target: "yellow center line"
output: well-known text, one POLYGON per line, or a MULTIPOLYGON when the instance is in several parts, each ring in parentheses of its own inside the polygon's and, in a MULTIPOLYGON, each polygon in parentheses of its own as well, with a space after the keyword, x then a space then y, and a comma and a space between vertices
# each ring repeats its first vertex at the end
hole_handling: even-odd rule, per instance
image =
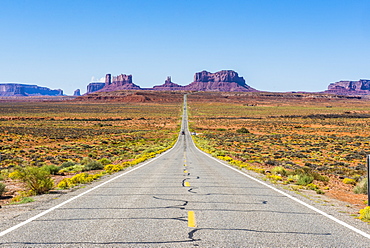
POLYGON ((196 222, 195 215, 194 211, 188 211, 188 227, 196 227, 196 222))
POLYGON ((186 170, 182 171, 185 173, 188 173, 188 171, 186 170))
POLYGON ((190 187, 190 183, 186 181, 184 184, 185 187, 190 187))

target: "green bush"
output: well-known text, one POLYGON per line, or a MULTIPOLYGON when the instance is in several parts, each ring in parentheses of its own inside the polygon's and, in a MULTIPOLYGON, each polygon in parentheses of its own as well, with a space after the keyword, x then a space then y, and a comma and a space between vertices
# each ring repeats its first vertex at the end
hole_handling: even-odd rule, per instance
POLYGON ((100 162, 88 157, 87 157, 83 159, 82 159, 81 163, 84 167, 86 171, 93 170, 99 170, 104 168, 104 165, 100 162))
POLYGON ((366 178, 362 179, 354 188, 354 193, 357 194, 367 194, 368 190, 368 179, 366 178))
POLYGON ((0 183, 0 198, 5 191, 6 185, 2 183, 0 183))
POLYGON ((74 166, 76 164, 72 161, 69 161, 62 163, 62 165, 58 168, 61 169, 74 166))
POLYGON ((98 161, 104 166, 112 163, 112 161, 106 158, 103 158, 98 161))
POLYGON ((298 179, 296 183, 298 185, 306 186, 307 185, 313 182, 314 178, 313 176, 305 174, 300 174, 302 175, 298 175, 298 179))
POLYGON ((244 127, 241 128, 236 130, 237 133, 250 133, 250 131, 244 127))
POLYGON ((81 172, 85 170, 86 170, 84 165, 79 164, 75 164, 75 165, 68 167, 66 167, 60 170, 59 173, 72 173, 81 172))
POLYGON ((26 167, 17 167, 17 169, 12 173, 13 179, 18 179, 25 184, 27 188, 36 194, 40 194, 45 193, 52 189, 54 185, 53 179, 51 178, 51 174, 46 169, 38 167, 28 166, 26 167))
POLYGON ((61 168, 55 165, 46 165, 42 167, 43 169, 47 170, 50 174, 54 175, 57 174, 60 169, 61 168))

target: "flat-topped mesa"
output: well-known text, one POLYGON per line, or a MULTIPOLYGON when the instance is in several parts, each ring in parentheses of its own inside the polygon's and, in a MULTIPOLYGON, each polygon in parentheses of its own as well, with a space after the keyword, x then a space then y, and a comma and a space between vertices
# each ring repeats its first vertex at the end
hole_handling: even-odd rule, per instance
POLYGON ((155 86, 151 89, 156 90, 170 90, 168 91, 175 90, 184 90, 184 86, 182 86, 172 82, 170 77, 169 75, 165 81, 165 83, 161 85, 155 86))
POLYGON ((328 90, 324 92, 326 93, 331 93, 345 95, 366 95, 370 94, 370 80, 362 79, 358 80, 360 81, 341 81, 333 83, 332 83, 328 86, 328 90))
POLYGON ((203 70, 204 71, 195 74, 194 78, 194 82, 235 82, 241 85, 245 85, 245 81, 243 77, 239 77, 237 72, 236 72, 232 70, 224 70, 214 73, 213 73, 203 70))
POLYGON ((90 82, 92 83, 88 84, 87 88, 87 92, 86 92, 87 94, 98 91, 105 87, 105 83, 99 82, 90 82))
POLYGON ((62 96, 63 94, 63 90, 59 89, 53 90, 46 87, 36 86, 38 85, 32 85, 13 83, 3 83, 5 84, 0 84, 0 96, 38 96, 42 95, 53 96, 62 96))
POLYGON ((193 82, 187 86, 185 86, 186 90, 205 91, 224 91, 228 92, 231 91, 254 92, 258 91, 247 85, 243 77, 239 77, 238 73, 234 71, 230 70, 223 70, 215 73, 211 73, 207 71, 203 71, 195 74, 194 78, 194 82, 193 82))

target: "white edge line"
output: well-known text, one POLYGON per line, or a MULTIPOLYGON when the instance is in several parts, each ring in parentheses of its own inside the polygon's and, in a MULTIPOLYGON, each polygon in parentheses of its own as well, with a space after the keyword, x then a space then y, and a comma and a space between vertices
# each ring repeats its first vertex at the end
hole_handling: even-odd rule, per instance
POLYGON ((336 218, 331 215, 324 212, 318 209, 313 206, 306 203, 293 196, 286 193, 266 183, 245 173, 229 165, 224 163, 205 152, 199 149, 195 144, 192 138, 191 139, 196 149, 198 150, 210 158, 227 167, 263 185, 293 200, 318 213, 324 216, 353 231, 369 239, 370 239, 370 234, 369 234, 350 225, 336 218))
POLYGON ((25 225, 41 217, 54 210, 59 208, 68 203, 92 191, 123 176, 136 170, 150 163, 159 158, 173 149, 177 144, 179 140, 180 136, 178 136, 178 138, 176 142, 171 148, 155 157, 137 167, 134 168, 115 177, 96 186, 90 189, 59 204, 34 216, 16 225, 1 232, 0 233, 0 237, 1 237, 25 225))

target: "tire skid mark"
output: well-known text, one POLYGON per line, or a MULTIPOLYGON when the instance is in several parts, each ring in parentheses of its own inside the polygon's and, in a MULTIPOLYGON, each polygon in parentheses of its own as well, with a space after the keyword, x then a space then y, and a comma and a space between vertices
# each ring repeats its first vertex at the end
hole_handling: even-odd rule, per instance
POLYGON ((187 206, 189 202, 189 201, 178 199, 170 199, 162 198, 154 196, 153 197, 154 199, 166 201, 178 201, 183 202, 183 204, 170 206, 164 207, 167 208, 178 208, 182 210, 186 209, 185 208, 185 206, 187 206))

